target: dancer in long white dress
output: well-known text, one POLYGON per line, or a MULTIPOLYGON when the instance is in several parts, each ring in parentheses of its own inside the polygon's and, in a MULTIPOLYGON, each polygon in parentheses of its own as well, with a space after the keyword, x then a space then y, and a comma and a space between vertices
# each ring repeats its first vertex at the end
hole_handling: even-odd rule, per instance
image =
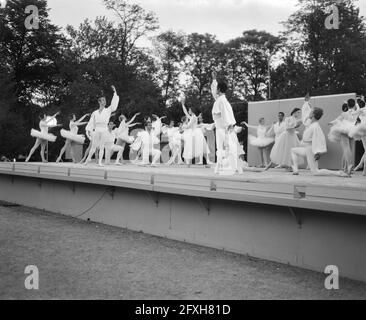
POLYGON ((183 126, 184 132, 183 136, 184 142, 184 151, 183 156, 185 161, 188 166, 190 166, 195 158, 200 157, 200 154, 203 154, 203 146, 198 145, 196 139, 195 131, 198 125, 198 118, 193 111, 191 107, 188 111, 185 105, 185 98, 182 98, 182 105, 183 111, 187 119, 187 124, 183 126))
POLYGON ((175 127, 175 122, 171 121, 169 125, 162 128, 163 133, 167 135, 169 143, 169 147, 172 155, 170 159, 167 163, 168 167, 169 166, 173 165, 177 160, 178 165, 180 165, 184 164, 183 160, 182 159, 182 151, 183 129, 183 124, 181 123, 180 122, 179 127, 175 127))
POLYGON ((292 158, 291 151, 292 149, 300 146, 300 141, 297 134, 296 130, 302 125, 302 116, 300 108, 296 108, 291 112, 291 117, 285 118, 286 130, 279 138, 275 144, 271 152, 270 159, 271 157, 271 163, 267 166, 266 171, 269 170, 275 163, 277 166, 277 168, 283 168, 290 169, 292 166, 292 158))
POLYGON ((205 137, 205 132, 208 131, 213 131, 215 128, 215 124, 204 124, 202 115, 201 113, 198 117, 198 123, 197 127, 194 131, 194 134, 197 147, 198 151, 196 153, 198 156, 199 162, 196 164, 201 165, 203 165, 203 160, 205 157, 207 165, 213 165, 214 163, 210 161, 210 157, 211 151, 208 145, 207 141, 205 137))
MULTIPOLYGON (((228 155, 227 152, 233 152, 230 156, 231 159, 237 159, 237 145, 230 150, 224 148, 229 144, 226 143, 228 135, 235 134, 234 129, 236 122, 232 107, 228 101, 226 97, 226 93, 228 89, 227 83, 221 82, 217 83, 217 73, 213 72, 212 76, 213 80, 211 87, 211 93, 214 98, 215 102, 213 107, 212 112, 213 119, 215 123, 216 132, 217 154, 217 164, 215 169, 215 173, 219 174, 223 166, 223 162, 225 158, 225 154, 228 155)), ((237 171, 237 161, 231 164, 236 167, 232 168, 233 173, 237 171)))
POLYGON ((319 123, 320 119, 323 117, 324 111, 319 108, 313 108, 308 118, 311 122, 307 122, 307 127, 303 135, 303 140, 300 146, 292 149, 293 171, 293 175, 299 175, 299 166, 301 158, 306 159, 311 171, 312 175, 319 176, 331 176, 348 177, 350 176, 342 171, 338 172, 323 169, 319 169, 319 164, 318 162, 321 156, 327 153, 326 139, 324 134, 319 123))
POLYGON ((105 136, 108 130, 108 124, 112 114, 117 110, 119 102, 119 97, 117 93, 116 88, 112 85, 112 89, 114 93, 111 104, 107 109, 106 106, 106 98, 102 97, 98 99, 99 106, 99 110, 94 112, 91 117, 91 123, 93 132, 91 137, 92 139, 92 145, 87 159, 86 164, 90 163, 93 156, 99 147, 99 166, 103 166, 102 161, 104 156, 104 152, 105 136))
POLYGON ((277 142, 282 134, 287 131, 286 130, 285 115, 282 111, 278 115, 278 122, 275 123, 268 132, 267 135, 271 137, 274 137, 275 141, 276 142, 277 142))
POLYGON ((122 165, 121 160, 123 155, 124 149, 122 146, 118 145, 115 143, 119 134, 119 129, 113 129, 115 128, 115 124, 111 121, 108 125, 108 130, 106 134, 105 135, 105 163, 106 165, 110 165, 111 159, 114 153, 118 153, 116 158, 115 165, 122 165))
POLYGON ((362 141, 362 142, 365 152, 360 162, 355 169, 355 173, 363 168, 363 175, 366 176, 366 107, 365 109, 366 104, 364 100, 362 98, 358 103, 360 110, 359 120, 352 130, 351 128, 351 130, 349 136, 353 139, 357 141, 362 141))
POLYGON ((33 129, 31 131, 31 136, 37 139, 27 158, 25 162, 29 162, 31 158, 37 149, 41 146, 41 153, 40 151, 41 158, 43 163, 47 162, 46 158, 45 157, 45 152, 47 145, 48 142, 55 142, 57 138, 55 135, 48 133, 49 129, 51 128, 58 127, 58 125, 55 125, 51 124, 54 120, 60 113, 61 112, 57 112, 56 114, 50 117, 49 117, 45 114, 44 114, 40 117, 40 121, 39 125, 40 131, 33 129))
POLYGON ((269 146, 273 144, 275 140, 274 138, 269 136, 269 132, 271 128, 271 126, 266 126, 264 117, 259 120, 259 124, 258 126, 254 126, 247 124, 249 123, 243 122, 243 124, 249 129, 253 129, 257 131, 257 136, 249 135, 249 143, 253 146, 257 147, 259 151, 260 155, 261 163, 261 167, 264 168, 269 165, 268 156, 268 150, 269 146))
POLYGON ((85 142, 85 136, 83 135, 78 134, 79 127, 88 124, 88 122, 83 122, 83 120, 91 114, 87 114, 78 120, 76 120, 76 115, 72 114, 70 117, 69 129, 71 129, 69 131, 63 130, 61 130, 61 136, 66 139, 64 147, 61 149, 60 154, 57 160, 56 161, 57 163, 61 162, 62 158, 68 147, 70 148, 70 155, 73 162, 73 163, 77 163, 75 156, 75 144, 79 144, 83 145, 85 142))
POLYGON ((157 137, 160 135, 160 131, 153 128, 153 124, 149 121, 145 124, 145 130, 138 134, 138 138, 140 142, 140 146, 142 153, 142 158, 143 156, 142 162, 138 165, 145 166, 150 165, 150 160, 149 159, 151 155, 153 157, 151 165, 153 167, 157 165, 161 155, 161 151, 155 147, 160 144, 160 139, 157 137))
POLYGON ((343 151, 343 158, 346 164, 346 168, 345 170, 348 175, 351 175, 354 163, 351 147, 351 140, 350 136, 351 131, 355 126, 358 118, 361 113, 357 104, 354 99, 350 99, 347 103, 342 105, 342 114, 338 118, 328 124, 332 127, 331 128, 328 137, 331 142, 340 143, 343 151))

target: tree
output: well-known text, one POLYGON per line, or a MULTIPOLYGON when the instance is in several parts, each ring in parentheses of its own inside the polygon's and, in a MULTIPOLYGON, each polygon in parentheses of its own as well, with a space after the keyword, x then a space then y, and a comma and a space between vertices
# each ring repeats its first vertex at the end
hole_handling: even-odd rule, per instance
POLYGON ((119 19, 118 29, 119 31, 119 42, 121 45, 119 48, 119 57, 122 62, 122 66, 125 67, 131 60, 138 41, 142 38, 147 36, 158 29, 159 25, 155 13, 147 11, 137 4, 130 4, 124 0, 104 0, 104 3, 108 9, 114 12, 119 19))
POLYGON ((337 7, 340 15, 340 22, 339 29, 334 29, 328 30, 325 26, 325 22, 328 16, 327 8, 334 4, 334 1, 328 0, 299 0, 299 10, 292 15, 285 24, 287 28, 286 36, 289 39, 288 44, 289 50, 299 52, 298 61, 304 64, 307 70, 310 81, 313 94, 329 94, 351 92, 363 92, 366 84, 365 74, 366 68, 366 50, 365 27, 362 18, 354 0, 345 0, 337 3, 337 7))
POLYGON ((155 56, 157 59, 157 63, 159 67, 159 72, 158 76, 160 84, 162 88, 162 93, 166 103, 176 98, 181 87, 180 82, 180 77, 183 71, 184 66, 182 61, 184 61, 186 55, 185 44, 186 40, 184 34, 168 31, 160 34, 153 39, 154 51, 155 56))

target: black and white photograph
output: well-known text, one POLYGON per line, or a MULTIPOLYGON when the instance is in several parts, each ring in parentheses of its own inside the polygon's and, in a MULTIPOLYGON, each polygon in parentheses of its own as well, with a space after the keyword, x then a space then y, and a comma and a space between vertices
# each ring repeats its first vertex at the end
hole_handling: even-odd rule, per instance
POLYGON ((129 319, 193 319, 196 315, 208 319, 233 319, 239 302, 258 301, 366 300, 366 0, 0 0, 0 301, 117 301, 126 303, 125 315, 129 319))

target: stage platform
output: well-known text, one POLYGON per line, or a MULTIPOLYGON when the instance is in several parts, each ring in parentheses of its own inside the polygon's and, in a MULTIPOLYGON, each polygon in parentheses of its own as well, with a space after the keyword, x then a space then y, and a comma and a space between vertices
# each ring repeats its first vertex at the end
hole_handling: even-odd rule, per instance
POLYGON ((228 176, 215 175, 213 169, 200 166, 176 166, 168 167, 163 165, 153 168, 127 164, 120 166, 112 166, 100 167, 94 164, 87 165, 61 164, 50 163, 46 164, 38 163, 0 163, 0 174, 15 176, 23 176, 48 180, 58 180, 81 183, 93 184, 135 189, 161 193, 175 194, 207 198, 266 204, 353 214, 366 215, 366 177, 358 173, 350 179, 334 177, 313 177, 306 171, 301 172, 301 176, 294 176, 286 171, 273 169, 267 172, 246 172, 242 175, 228 176))
POLYGON ((179 166, 167 167, 162 165, 155 168, 126 164, 120 167, 110 166, 100 168, 94 164, 88 166, 68 164, 14 163, 0 163, 0 200, 133 230, 167 238, 215 248, 322 272, 329 264, 338 266, 342 276, 366 282, 366 178, 358 173, 350 179, 331 177, 314 177, 304 170, 299 177, 278 169, 266 172, 246 172, 242 175, 228 176, 215 176, 213 168, 179 166))

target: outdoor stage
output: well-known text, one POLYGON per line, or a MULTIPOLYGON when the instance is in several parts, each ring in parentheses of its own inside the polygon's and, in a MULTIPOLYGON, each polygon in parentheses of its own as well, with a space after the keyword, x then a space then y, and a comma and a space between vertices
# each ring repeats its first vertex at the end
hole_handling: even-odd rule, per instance
POLYGON ((172 167, 160 166, 156 168, 140 167, 129 164, 121 167, 103 167, 66 164, 14 163, 0 163, 0 200, 128 229, 177 240, 225 250, 323 272, 326 266, 336 265, 343 276, 366 282, 366 178, 358 174, 351 179, 331 177, 312 177, 305 171, 298 178, 287 172, 275 170, 265 173, 248 172, 233 177, 217 176, 212 169, 199 167, 172 167))

